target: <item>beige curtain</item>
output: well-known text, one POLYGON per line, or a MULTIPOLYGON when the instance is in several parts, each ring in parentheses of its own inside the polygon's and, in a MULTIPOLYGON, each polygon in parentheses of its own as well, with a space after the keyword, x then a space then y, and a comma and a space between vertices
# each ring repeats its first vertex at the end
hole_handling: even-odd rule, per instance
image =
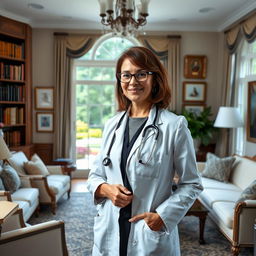
MULTIPOLYGON (((225 32, 225 44, 226 42, 224 61, 225 72, 223 72, 222 87, 222 95, 221 106, 233 106, 233 96, 235 88, 234 81, 235 83, 236 66, 234 62, 232 73, 231 74, 232 64, 232 58, 236 63, 236 55, 237 49, 240 43, 242 38, 245 38, 249 43, 253 42, 256 38, 256 11, 251 16, 246 19, 229 30, 225 32)), ((216 154, 220 156, 225 156, 229 154, 228 149, 228 144, 227 146, 228 141, 232 139, 227 129, 221 129, 221 133, 217 140, 216 149, 216 154)))
POLYGON ((172 93, 172 97, 170 105, 170 110, 177 111, 177 89, 180 84, 180 52, 181 36, 170 36, 166 37, 154 36, 142 36, 137 39, 145 46, 152 50, 160 59, 164 64, 167 70, 169 78, 169 83, 172 93))
POLYGON ((71 62, 73 58, 77 58, 82 56, 90 50, 98 36, 92 35, 71 35, 64 33, 55 33, 54 44, 54 63, 55 71, 54 69, 55 79, 55 94, 54 107, 55 111, 54 126, 53 157, 54 158, 71 158, 71 132, 72 134, 71 125, 71 94, 72 90, 71 85, 71 62))

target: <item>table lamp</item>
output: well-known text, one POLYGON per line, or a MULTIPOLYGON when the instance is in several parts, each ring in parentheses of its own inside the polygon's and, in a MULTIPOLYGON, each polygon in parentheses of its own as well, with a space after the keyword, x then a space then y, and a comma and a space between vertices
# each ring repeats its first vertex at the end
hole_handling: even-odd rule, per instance
MULTIPOLYGON (((223 107, 223 106, 219 108, 219 109, 216 120, 215 119, 214 127, 225 128, 235 128, 242 127, 243 125, 243 123, 239 113, 238 108, 232 107, 223 107)), ((227 144, 229 147, 229 131, 228 129, 227 140, 227 144)), ((228 149, 227 148, 225 153, 227 153, 228 149)))
POLYGON ((5 160, 11 158, 11 154, 4 140, 1 129, 0 131, 0 160, 5 160))

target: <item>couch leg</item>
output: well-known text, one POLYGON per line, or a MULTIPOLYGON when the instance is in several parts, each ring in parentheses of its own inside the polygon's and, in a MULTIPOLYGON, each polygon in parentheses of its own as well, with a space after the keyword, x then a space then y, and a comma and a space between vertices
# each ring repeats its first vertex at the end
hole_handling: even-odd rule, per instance
POLYGON ((67 193, 68 197, 69 200, 70 198, 71 188, 70 188, 67 193))
POLYGON ((56 214, 56 212, 57 204, 54 202, 52 202, 51 205, 51 210, 54 215, 56 214))
POLYGON ((233 246, 233 244, 231 248, 232 254, 234 256, 238 256, 239 254, 240 249, 239 246, 233 246))

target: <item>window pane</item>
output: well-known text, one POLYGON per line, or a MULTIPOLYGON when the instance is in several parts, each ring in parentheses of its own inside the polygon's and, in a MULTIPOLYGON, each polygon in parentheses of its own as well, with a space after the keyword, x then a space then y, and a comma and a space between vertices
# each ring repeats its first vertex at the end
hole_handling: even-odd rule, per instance
POLYGON ((77 105, 86 104, 86 101, 88 97, 88 85, 78 85, 80 84, 76 85, 76 103, 77 105))
POLYGON ((133 44, 133 43, 127 39, 123 38, 116 37, 106 40, 97 50, 95 59, 102 60, 113 60, 117 59, 124 50, 134 45, 133 44))
POLYGON ((89 125, 93 127, 98 127, 102 126, 101 117, 101 109, 97 106, 90 106, 89 109, 89 125))
POLYGON ((87 102, 88 100, 88 104, 90 104, 94 105, 95 104, 99 104, 104 103, 102 95, 102 91, 101 86, 97 85, 90 85, 89 88, 87 102))
POLYGON ((104 99, 104 104, 106 105, 110 105, 108 104, 113 105, 115 102, 115 97, 114 86, 112 85, 104 85, 106 86, 102 87, 102 91, 104 99))
MULTIPOLYGON (((256 74, 256 58, 253 58, 252 60, 251 69, 251 74, 253 74, 251 75, 256 74)), ((256 45, 256 44, 255 43, 255 45, 256 45)))
POLYGON ((111 81, 115 80, 115 67, 90 67, 78 66, 76 69, 76 80, 98 80, 102 81, 103 80, 107 81, 111 81))

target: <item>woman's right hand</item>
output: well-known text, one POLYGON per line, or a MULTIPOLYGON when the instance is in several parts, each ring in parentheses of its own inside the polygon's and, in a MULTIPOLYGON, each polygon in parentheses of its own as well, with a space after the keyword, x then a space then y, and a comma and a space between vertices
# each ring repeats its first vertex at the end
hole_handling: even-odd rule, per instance
POLYGON ((132 202, 133 195, 132 194, 127 188, 120 184, 112 184, 102 183, 98 188, 95 193, 96 197, 106 197, 110 199, 114 205, 122 208, 128 205, 132 202))

